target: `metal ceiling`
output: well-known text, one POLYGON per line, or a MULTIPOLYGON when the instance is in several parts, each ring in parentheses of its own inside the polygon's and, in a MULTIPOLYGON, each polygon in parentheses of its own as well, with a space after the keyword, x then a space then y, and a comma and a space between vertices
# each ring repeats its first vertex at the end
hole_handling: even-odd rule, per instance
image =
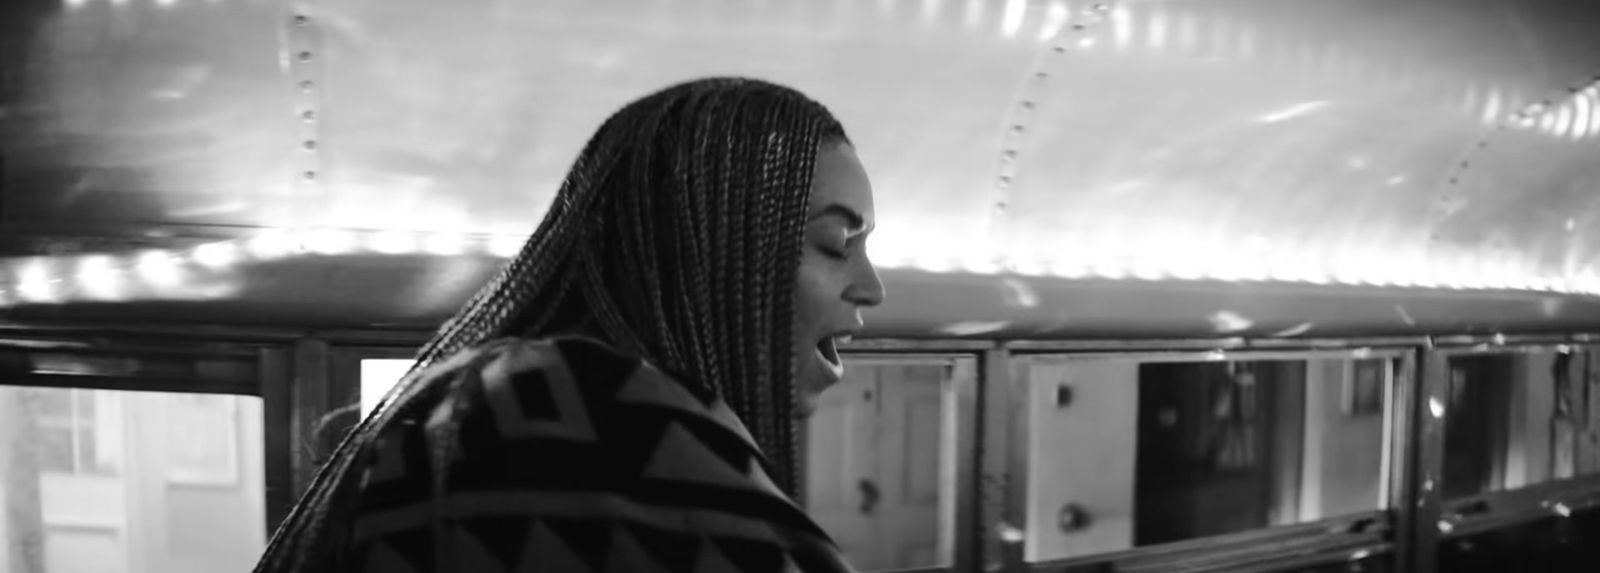
MULTIPOLYGON (((1044 314, 1007 302, 1008 280, 1063 294, 1112 287, 1132 309, 1201 281, 1227 292, 1345 293, 1343 306, 1379 293, 1428 292, 1438 301, 1520 296, 1530 310, 1441 321, 1490 329, 1539 322, 1549 299, 1588 309, 1600 283, 1600 3, 1551 0, 1224 0, 1098 2, 1042 0, 472 0, 444 2, 417 0, 10 0, 0 10, 0 149, 5 159, 0 212, 0 300, 13 320, 123 318, 346 325, 432 325, 458 305, 536 222, 579 146, 609 112, 649 90, 695 76, 736 73, 792 84, 828 104, 844 120, 875 181, 881 229, 873 248, 899 292, 879 314, 903 333, 938 333, 954 315, 919 305, 973 293, 968 308, 999 324, 1044 314)), ((1292 304, 1271 311, 1271 322, 1302 323, 1292 304)))

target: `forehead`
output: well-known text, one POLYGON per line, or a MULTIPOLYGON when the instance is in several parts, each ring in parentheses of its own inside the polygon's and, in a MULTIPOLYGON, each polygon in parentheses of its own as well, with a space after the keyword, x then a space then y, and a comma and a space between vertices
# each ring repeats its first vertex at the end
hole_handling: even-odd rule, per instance
POLYGON ((870 181, 852 146, 847 144, 825 146, 820 152, 817 159, 808 214, 809 220, 824 219, 829 215, 836 215, 852 226, 872 227, 874 220, 874 205, 870 181))

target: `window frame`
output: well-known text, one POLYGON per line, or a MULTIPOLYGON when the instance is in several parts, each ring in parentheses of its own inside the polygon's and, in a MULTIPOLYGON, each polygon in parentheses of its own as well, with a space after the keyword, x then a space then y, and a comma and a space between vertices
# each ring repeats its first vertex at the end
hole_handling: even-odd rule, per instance
MULTIPOLYGON (((1444 397, 1446 356, 1476 352, 1503 353, 1530 346, 1580 345, 1596 353, 1600 335, 1578 332, 1558 335, 1395 336, 1378 338, 1257 339, 1253 338, 1115 340, 860 339, 841 346, 842 354, 952 354, 977 357, 977 376, 958 389, 970 407, 971 425, 956 433, 965 445, 959 455, 972 460, 958 476, 957 560, 954 567, 927 571, 977 571, 1000 567, 1007 571, 1133 571, 1181 569, 1199 571, 1274 571, 1347 561, 1353 557, 1391 560, 1397 570, 1434 573, 1442 541, 1513 527, 1566 512, 1574 516, 1600 511, 1600 476, 1584 475, 1458 500, 1442 500, 1435 484, 1441 467, 1443 420, 1429 414, 1429 399, 1444 397), (1018 359, 1034 355, 1143 355, 1165 353, 1192 356, 1221 351, 1230 359, 1285 353, 1291 355, 1356 352, 1364 348, 1398 353, 1404 357, 1396 373, 1389 471, 1390 510, 1043 563, 1024 563, 1021 544, 1007 542, 1008 527, 1026 515, 1017 498, 1028 468, 1018 451, 1016 409, 1021 401, 1014 375, 1018 359), (1440 533, 1438 520, 1484 497, 1492 509, 1440 533)), ((256 376, 252 380, 208 381, 198 377, 130 375, 112 376, 17 372, 6 377, 5 385, 67 388, 212 393, 259 396, 263 400, 268 532, 273 531, 302 490, 318 460, 333 444, 293 447, 310 436, 314 419, 328 413, 339 392, 359 391, 359 378, 335 375, 343 355, 355 356, 355 373, 362 358, 408 358, 431 334, 419 331, 333 331, 216 327, 150 328, 66 326, 0 329, 0 353, 65 352, 94 356, 161 356, 232 357, 254 361, 256 376)))
MULTIPOLYGON (((1418 544, 1419 554, 1427 554, 1430 561, 1437 559, 1434 555, 1442 544, 1472 536, 1517 527, 1548 518, 1565 520, 1576 514, 1600 510, 1600 472, 1544 481, 1512 489, 1500 489, 1451 498, 1444 497, 1440 487, 1424 487, 1427 496, 1421 501, 1430 511, 1419 519, 1419 536, 1432 542, 1427 545, 1418 544)), ((1600 345, 1584 337, 1575 336, 1569 339, 1533 338, 1511 341, 1494 338, 1460 338, 1429 353, 1428 395, 1448 402, 1449 359, 1462 356, 1508 356, 1559 352, 1563 349, 1585 351, 1600 359, 1600 345)), ((1448 408, 1444 416, 1423 416, 1434 429, 1436 440, 1426 446, 1435 450, 1421 476, 1424 483, 1437 482, 1443 471, 1444 457, 1443 446, 1444 426, 1449 416, 1448 408)))
MULTIPOLYGON (((1387 509, 1104 553, 1027 563, 1023 542, 1012 543, 1004 564, 1006 571, 1215 571, 1271 571, 1356 560, 1397 559, 1406 554, 1405 531, 1412 523, 1406 503, 1407 455, 1413 388, 1417 381, 1417 351, 1409 339, 1306 341, 1299 345, 1275 344, 1262 347, 1238 338, 1215 341, 1136 341, 1130 350, 1113 342, 1065 343, 1009 343, 1011 365, 1009 376, 1011 411, 1006 415, 1012 451, 1026 451, 1029 427, 1026 365, 1033 361, 1090 360, 1118 359, 1135 363, 1386 358, 1396 363, 1390 382, 1392 403, 1389 407, 1387 498, 1387 509)), ((1027 523, 1026 491, 1029 467, 1026 460, 1012 460, 1006 480, 1009 523, 1027 523)))
MULTIPOLYGON (((846 361, 859 360, 882 364, 921 364, 944 365, 952 368, 949 391, 954 407, 954 427, 946 430, 955 436, 955 442, 944 449, 954 454, 953 462, 956 482, 953 486, 953 554, 949 566, 893 570, 897 573, 938 573, 971 571, 976 560, 980 535, 978 488, 980 469, 977 443, 979 423, 979 387, 982 377, 982 355, 971 351, 976 346, 968 344, 950 344, 946 341, 896 341, 874 340, 846 343, 839 348, 840 357, 846 361)), ((801 447, 805 448, 803 431, 801 447)))

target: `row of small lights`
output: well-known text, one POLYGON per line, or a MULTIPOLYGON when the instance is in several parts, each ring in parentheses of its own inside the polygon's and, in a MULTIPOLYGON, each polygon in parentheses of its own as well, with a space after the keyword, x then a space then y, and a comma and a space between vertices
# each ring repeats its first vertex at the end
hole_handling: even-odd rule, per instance
MULTIPOLYGON (((1376 254, 1347 258, 1331 266, 1304 262, 1312 258, 1282 253, 1272 256, 1255 256, 1245 250, 1218 248, 1214 257, 1178 252, 1142 256, 1086 247, 1079 257, 1004 255, 928 256, 942 249, 880 249, 880 267, 939 273, 1002 274, 1079 279, 1139 280, 1147 281, 1200 280, 1476 290, 1507 290, 1600 295, 1600 274, 1589 268, 1569 276, 1541 276, 1518 264, 1466 260, 1455 262, 1394 260, 1376 254)), ((243 263, 301 256, 363 254, 454 256, 475 255, 509 258, 517 252, 526 238, 513 235, 477 236, 455 233, 366 232, 337 230, 299 232, 271 230, 252 237, 206 244, 186 249, 148 251, 126 255, 93 254, 67 257, 36 257, 12 261, 9 284, 0 285, 0 303, 58 303, 78 300, 119 301, 141 299, 217 298, 231 294, 228 271, 243 263)))
MULTIPOLYGON (((75 8, 84 7, 93 3, 102 3, 120 7, 127 6, 134 3, 134 0, 62 0, 67 7, 75 8)), ((175 7, 179 4, 179 0, 145 0, 145 3, 165 8, 175 7)), ((190 4, 201 4, 210 5, 219 4, 222 0, 209 0, 199 1, 191 0, 190 4)))
POLYGON ((8 262, 10 280, 0 284, 0 306, 20 303, 45 304, 84 301, 120 302, 143 299, 183 300, 224 298, 239 290, 231 270, 244 263, 278 260, 298 256, 328 256, 365 253, 393 255, 417 254, 437 256, 482 255, 507 258, 518 252, 526 237, 511 235, 475 236, 459 233, 369 232, 341 230, 284 231, 269 230, 251 237, 208 243, 185 249, 158 249, 126 254, 95 254, 30 257, 8 262))
POLYGON ((1261 282, 1464 290, 1501 290, 1600 295, 1600 271, 1591 266, 1560 275, 1543 274, 1530 265, 1504 258, 1464 256, 1444 257, 1406 256, 1376 250, 1323 257, 1292 250, 1266 252, 1243 245, 1219 245, 1206 249, 1175 249, 1154 245, 1134 252, 1083 244, 1070 256, 1012 251, 996 255, 969 251, 965 256, 946 256, 950 251, 933 247, 893 250, 879 248, 874 256, 881 267, 912 269, 935 273, 1006 274, 1073 279, 1105 279, 1109 280, 1261 282))
MULTIPOLYGON (((1305 264, 1306 257, 1279 257, 1281 265, 1272 257, 1121 256, 1106 250, 1084 248, 1089 258, 991 256, 983 255, 953 257, 916 255, 894 257, 884 266, 937 272, 1002 273, 1070 278, 1256 281, 1468 289, 1498 289, 1600 294, 1600 278, 1590 274, 1562 277, 1540 277, 1511 265, 1416 263, 1383 265, 1381 258, 1363 257, 1333 268, 1305 264)), ((103 286, 116 269, 133 267, 160 294, 170 295, 181 269, 190 264, 207 269, 224 269, 246 258, 269 260, 299 254, 337 255, 358 252, 393 254, 423 253, 444 256, 465 254, 473 250, 504 257, 514 254, 524 238, 503 235, 485 240, 452 233, 356 232, 337 230, 298 232, 273 230, 245 240, 208 244, 186 251, 151 251, 138 256, 137 261, 103 255, 80 257, 76 264, 79 290, 105 294, 118 291, 103 286)), ((1592 86, 1550 114, 1541 109, 1525 109, 1515 117, 1519 127, 1535 127, 1552 135, 1579 138, 1600 133, 1600 118, 1593 101, 1598 93, 1592 86)), ((24 263, 16 274, 18 298, 31 302, 51 302, 60 299, 61 266, 72 262, 38 258, 24 263)), ((1131 16, 1126 9, 1098 2, 1086 6, 1091 13, 1113 13, 1115 46, 1125 49, 1132 41, 1131 16)), ((1050 41, 1068 23, 1069 3, 1059 1, 1049 4, 1038 38, 1050 41)), ((1002 34, 1010 38, 1019 32, 1030 8, 1025 0, 1007 0, 1001 21, 1002 34)), ((1154 49, 1165 47, 1168 27, 1162 14, 1151 15, 1149 42, 1154 49)), ((1498 92, 1491 91, 1484 103, 1484 120, 1498 121, 1501 105, 1498 92)), ((970 23, 981 16, 980 2, 968 1, 966 17, 970 23)), ((1092 47, 1092 36, 1078 40, 1079 48, 1092 47)), ((923 6, 937 8, 938 0, 929 0, 923 6)), ((157 0, 160 5, 173 5, 175 0, 157 0)), ((1231 248, 1215 252, 1242 253, 1231 248)))
POLYGON ((936 273, 1011 274, 1080 280, 1089 279, 1160 281, 1178 280, 1204 281, 1300 283, 1304 284, 1470 290, 1501 290, 1600 295, 1600 274, 1592 272, 1567 276, 1547 276, 1518 272, 1490 265, 1435 263, 1410 264, 1404 267, 1373 262, 1330 266, 1285 258, 1281 261, 1250 261, 1241 256, 1215 267, 1205 267, 1195 264, 1172 264, 1169 257, 1126 258, 1096 257, 1074 260, 1044 258, 1025 260, 1003 257, 981 258, 925 258, 883 265, 890 268, 909 268, 936 273))
POLYGON ((1593 83, 1576 91, 1569 97, 1564 98, 1551 109, 1548 104, 1536 104, 1512 119, 1512 123, 1516 128, 1533 129, 1553 137, 1579 140, 1600 137, 1600 78, 1593 83))

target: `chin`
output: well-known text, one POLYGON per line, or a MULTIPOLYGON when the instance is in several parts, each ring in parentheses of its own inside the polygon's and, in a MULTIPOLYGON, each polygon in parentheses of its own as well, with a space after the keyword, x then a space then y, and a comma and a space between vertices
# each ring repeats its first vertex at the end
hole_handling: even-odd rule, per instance
POLYGON ((807 395, 799 398, 793 409, 792 416, 795 420, 806 421, 815 413, 818 407, 818 400, 816 395, 807 395))

